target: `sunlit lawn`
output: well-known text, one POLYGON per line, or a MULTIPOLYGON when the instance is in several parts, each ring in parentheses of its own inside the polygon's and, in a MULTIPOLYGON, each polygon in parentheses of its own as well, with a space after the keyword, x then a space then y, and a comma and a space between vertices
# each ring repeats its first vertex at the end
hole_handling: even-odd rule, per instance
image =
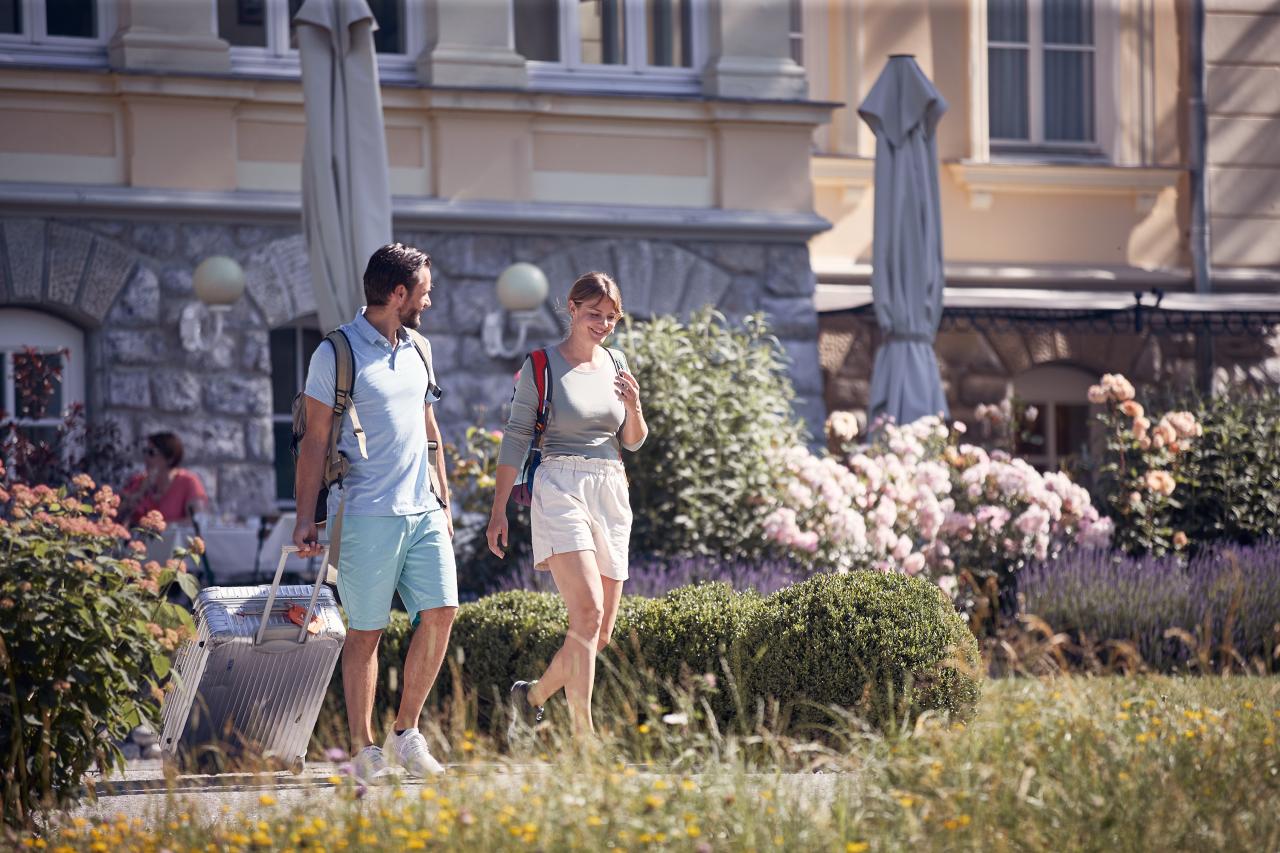
POLYGON ((515 761, 495 756, 484 741, 459 736, 450 759, 465 765, 432 785, 362 791, 347 780, 314 790, 301 807, 265 792, 252 813, 203 811, 176 796, 150 822, 65 825, 45 838, 24 840, 28 846, 75 850, 161 850, 321 849, 344 850, 454 849, 899 850, 915 849, 1054 850, 1280 850, 1280 678, 1159 678, 1002 680, 987 684, 977 716, 966 725, 924 719, 911 731, 887 739, 844 726, 821 746, 767 735, 721 736, 693 725, 630 732, 602 747, 544 763, 536 753, 515 761))

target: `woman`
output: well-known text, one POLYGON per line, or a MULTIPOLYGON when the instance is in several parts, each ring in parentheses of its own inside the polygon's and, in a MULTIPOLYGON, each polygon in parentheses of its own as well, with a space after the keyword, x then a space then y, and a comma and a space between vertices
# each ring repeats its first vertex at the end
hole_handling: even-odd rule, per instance
POLYGON ((207 510, 208 498, 200 479, 191 471, 179 467, 184 455, 183 444, 177 435, 168 431, 149 435, 142 447, 145 471, 137 475, 124 487, 120 517, 127 518, 130 526, 135 526, 149 511, 158 510, 167 522, 188 522, 195 513, 207 510))
MULTIPOLYGON (((633 452, 643 444, 648 432, 642 413, 639 385, 619 352, 602 347, 623 313, 619 286, 604 272, 589 272, 575 282, 568 295, 569 335, 557 346, 547 349, 552 384, 551 405, 541 445, 542 459, 535 476, 531 508, 532 543, 535 569, 549 570, 568 608, 569 626, 566 640, 540 679, 532 682, 517 681, 511 692, 513 719, 532 725, 541 720, 543 703, 563 687, 576 733, 592 733, 591 704, 597 653, 609 642, 628 569, 628 548, 632 518, 620 446, 633 452)), ((487 531, 489 548, 501 559, 508 544, 507 501, 532 441, 539 398, 532 369, 523 369, 520 374, 499 456, 496 490, 487 531)))

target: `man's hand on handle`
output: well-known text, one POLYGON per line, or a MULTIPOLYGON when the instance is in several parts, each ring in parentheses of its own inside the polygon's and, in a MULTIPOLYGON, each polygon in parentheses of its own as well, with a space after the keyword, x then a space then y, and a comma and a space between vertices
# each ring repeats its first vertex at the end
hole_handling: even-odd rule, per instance
POLYGON ((314 520, 308 521, 300 518, 295 525, 292 540, 293 544, 298 548, 298 556, 305 558, 317 556, 323 553, 324 548, 319 541, 318 534, 318 528, 314 520))

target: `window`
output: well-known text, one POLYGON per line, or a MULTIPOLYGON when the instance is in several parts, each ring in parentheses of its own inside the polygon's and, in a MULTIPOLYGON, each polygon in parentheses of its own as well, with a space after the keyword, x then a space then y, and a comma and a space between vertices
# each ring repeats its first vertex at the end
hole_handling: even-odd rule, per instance
POLYGON ((803 0, 789 0, 789 33, 790 57, 798 65, 803 65, 803 0))
POLYGON ((12 427, 32 442, 48 441, 54 438, 67 410, 73 405, 84 401, 84 342, 82 332, 72 325, 46 314, 23 309, 0 309, 0 371, 2 375, 0 393, 0 439, 7 440, 12 427))
MULTIPOLYGON (((258 74, 294 76, 300 73, 294 17, 303 4, 303 0, 216 0, 214 14, 217 33, 231 45, 233 68, 239 71, 258 74)), ((413 61, 421 47, 416 37, 422 4, 405 0, 366 0, 379 26, 374 33, 375 50, 378 54, 380 74, 387 79, 415 79, 413 61)))
POLYGON ((1094 12, 1092 0, 987 0, 989 130, 992 147, 1013 150, 1030 147, 1072 149, 1095 148, 1095 51, 1094 12))
POLYGON ((701 64, 700 35, 702 0, 522 0, 514 4, 515 50, 528 60, 531 85, 537 87, 566 89, 682 93, 698 93, 700 86, 698 74, 701 64))
POLYGON ((304 388, 307 368, 311 355, 324 339, 313 320, 270 331, 270 350, 272 374, 273 406, 272 412, 277 502, 284 506, 292 506, 294 499, 294 465, 290 447, 292 436, 292 405, 295 395, 304 388))
POLYGON ((1027 405, 1036 407, 1037 416, 1018 443, 1017 452, 1040 470, 1059 470, 1078 471, 1091 440, 1093 409, 1086 401, 1089 386, 1097 381, 1096 375, 1066 365, 1043 365, 1022 373, 1014 380, 1014 395, 1027 405))
POLYGON ((75 66, 99 66, 107 63, 106 44, 115 29, 114 0, 0 0, 0 60, 23 61, 44 64, 75 66))

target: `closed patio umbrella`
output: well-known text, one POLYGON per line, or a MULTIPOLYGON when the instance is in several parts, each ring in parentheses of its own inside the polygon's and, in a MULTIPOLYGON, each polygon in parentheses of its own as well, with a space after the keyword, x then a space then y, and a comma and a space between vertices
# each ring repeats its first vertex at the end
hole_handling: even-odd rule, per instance
POLYGON ((373 32, 377 25, 366 0, 306 0, 294 18, 297 28, 306 119, 306 133, 302 176, 303 222, 321 327, 328 331, 349 320, 364 302, 362 276, 370 254, 391 240, 391 211, 386 143, 373 32))
POLYGON ((858 111, 876 135, 872 269, 872 295, 883 342, 875 357, 870 394, 869 419, 888 414, 898 423, 908 423, 925 416, 948 413, 933 344, 941 316, 944 284, 935 128, 948 106, 911 56, 892 56, 858 111))

